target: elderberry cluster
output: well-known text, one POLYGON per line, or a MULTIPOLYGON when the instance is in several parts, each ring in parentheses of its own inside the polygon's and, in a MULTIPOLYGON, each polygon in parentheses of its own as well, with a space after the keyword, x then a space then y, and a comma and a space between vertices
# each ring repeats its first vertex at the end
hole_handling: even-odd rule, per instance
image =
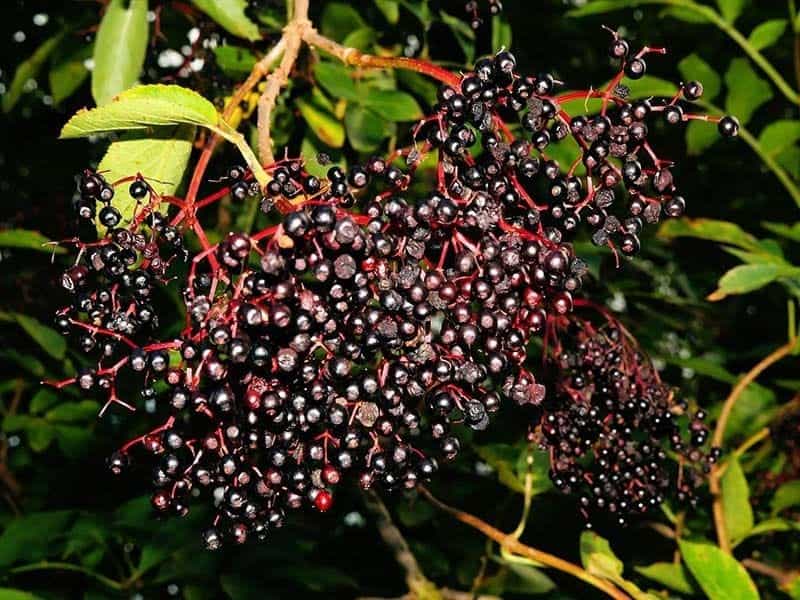
MULTIPOLYGON (((579 493, 586 513, 604 508, 621 516, 642 513, 666 494, 672 480, 661 445, 665 441, 695 465, 716 460, 699 450, 708 434, 698 414, 691 443, 685 447, 677 427, 673 395, 618 327, 597 331, 572 313, 587 268, 570 241, 587 221, 593 242, 635 254, 644 222, 681 214, 685 205, 674 184, 668 162, 657 158, 648 140, 648 122, 661 113, 671 123, 694 118, 681 103, 698 98, 703 86, 685 83, 671 101, 626 102, 621 80, 643 74, 646 49, 633 56, 615 33, 611 54, 622 61, 621 71, 606 91, 580 93, 598 104, 596 115, 571 117, 562 109, 552 75, 520 76, 510 52, 479 60, 472 74, 446 77, 432 114, 414 127, 412 145, 349 167, 330 166, 324 178, 309 174, 305 160, 287 158, 263 167, 271 179, 262 190, 247 169, 235 166, 226 171, 223 188, 196 202, 196 185, 186 199, 159 197, 139 175, 111 184, 88 170, 81 176, 76 211, 86 224, 99 220, 100 239, 78 240, 79 256, 63 277, 72 302, 57 315, 62 330, 81 334, 81 347, 93 353, 99 340, 98 366, 58 385, 73 383, 106 395, 107 404, 137 405, 118 395, 117 377, 132 372, 142 404, 155 408, 162 424, 124 444, 109 460, 115 474, 134 464, 150 466, 155 510, 184 516, 195 501, 212 503, 216 517, 204 536, 207 547, 262 538, 284 522, 286 510, 308 506, 324 512, 332 506, 338 484, 346 479, 388 490, 413 488, 458 454, 462 429, 484 430, 502 404, 532 405, 540 417, 541 442, 552 449, 554 481, 561 490, 579 493), (156 287, 168 285, 167 268, 175 257, 188 258, 180 231, 194 230, 201 248, 177 278, 187 314, 181 334, 164 339, 150 302, 156 287), (258 203, 272 225, 258 232, 227 231, 216 245, 209 242, 197 212, 224 197, 258 203), (527 367, 535 335, 560 349, 548 361, 549 392, 527 367), (580 151, 572 165, 561 165, 547 155, 549 145, 571 135, 580 151), (127 219, 111 203, 118 185, 127 185, 138 206, 127 219), (418 175, 419 167, 431 152, 439 159, 431 182, 418 175), (176 207, 169 220, 157 210, 164 201, 176 207), (510 123, 520 123, 521 136, 513 135, 510 123)), ((679 482, 680 495, 690 497, 693 475, 685 468, 679 482)), ((722 133, 735 133, 734 119, 720 119, 722 133)))
POLYGON ((558 490, 577 496, 583 514, 588 519, 610 515, 619 524, 625 524, 630 516, 641 515, 659 506, 674 485, 674 476, 665 449, 665 445, 688 463, 682 468, 677 485, 679 499, 694 504, 694 488, 701 480, 697 471, 707 472, 720 455, 719 448, 703 451, 709 435, 704 411, 698 409, 689 420, 687 431, 683 433, 677 419, 688 410, 685 401, 677 400, 672 389, 663 383, 652 365, 620 327, 612 322, 596 329, 590 322, 574 320, 558 338, 557 347, 547 357, 550 391, 543 405, 537 430, 541 445, 551 452, 550 478, 558 490))
MULTIPOLYGON (((517 73, 515 57, 507 51, 477 61, 473 70, 454 85, 440 87, 436 111, 418 133, 444 154, 453 177, 447 192, 457 197, 469 191, 488 193, 501 207, 506 220, 544 229, 550 240, 559 241, 565 236, 575 234, 584 221, 591 230, 591 239, 596 245, 617 248, 625 255, 634 255, 641 249, 639 236, 645 224, 658 222, 660 218, 682 216, 687 203, 676 187, 669 161, 658 158, 649 140, 654 118, 659 118, 672 126, 694 118, 714 120, 708 116, 691 114, 684 103, 701 97, 703 85, 695 81, 682 84, 673 98, 627 101, 628 89, 621 82, 624 78, 639 79, 647 71, 643 56, 657 49, 645 48, 633 56, 626 41, 615 35, 609 54, 622 63, 619 73, 604 91, 589 90, 557 96, 558 83, 549 72, 527 77, 517 73), (563 165, 548 156, 548 147, 567 138, 580 150, 571 164, 563 165), (598 114, 571 116, 563 110, 563 102, 581 99, 598 103, 598 114), (524 133, 517 138, 507 126, 518 122, 524 133), (472 154, 476 146, 483 150, 477 159, 472 154)), ((719 131, 726 136, 737 135, 738 125, 734 117, 719 119, 719 131)))
MULTIPOLYGON (((155 288, 166 283, 169 266, 176 258, 185 260, 186 254, 182 237, 177 229, 168 225, 161 214, 143 206, 131 227, 120 227, 121 213, 113 206, 114 188, 97 173, 86 171, 79 177, 76 211, 81 221, 88 221, 93 233, 95 216, 107 233, 101 240, 85 243, 75 240, 81 249, 76 262, 62 273, 61 284, 70 296, 70 304, 57 312, 56 325, 64 335, 77 337, 79 347, 87 354, 99 353, 104 360, 118 357, 126 345, 121 340, 133 345, 132 340, 145 341, 158 330, 158 316, 152 303, 155 288), (96 216, 97 202, 104 204, 96 216)), ((99 388, 113 390, 113 373, 103 369, 81 369, 76 381, 83 390, 99 388)), ((129 194, 140 203, 148 196, 149 188, 143 180, 136 179, 130 184, 129 194)), ((166 364, 166 357, 150 357, 160 364, 166 364)))

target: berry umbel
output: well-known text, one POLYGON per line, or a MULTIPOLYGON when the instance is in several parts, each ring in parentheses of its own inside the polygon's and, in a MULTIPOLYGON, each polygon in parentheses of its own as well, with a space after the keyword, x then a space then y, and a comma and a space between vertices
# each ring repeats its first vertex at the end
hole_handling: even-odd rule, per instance
POLYGON ((582 287, 588 269, 571 242, 584 236, 625 256, 639 253, 644 225, 683 215, 686 203, 672 175, 673 162, 658 156, 650 137, 657 119, 673 126, 695 119, 717 122, 723 135, 736 135, 737 120, 694 114, 689 103, 702 97, 701 82, 680 85, 671 99, 633 98, 623 81, 644 76, 646 55, 664 53, 656 47, 633 51, 615 32, 608 52, 621 66, 607 87, 558 94, 561 83, 551 74, 519 75, 514 56, 506 50, 479 60, 469 74, 448 76, 429 115, 413 127, 408 146, 343 169, 323 157, 288 158, 263 166, 271 180, 262 191, 244 167, 230 167, 219 190, 196 202, 161 196, 138 173, 115 183, 89 170, 80 175, 75 210, 81 222, 76 261, 62 275, 69 302, 56 316, 58 327, 87 353, 93 366, 56 386, 75 385, 105 398, 104 412, 115 404, 131 410, 144 405, 158 423, 120 447, 108 461, 113 473, 149 466, 154 511, 184 516, 195 502, 209 502, 216 514, 203 536, 207 548, 265 538, 293 509, 332 510, 338 487, 348 481, 385 490, 411 490, 459 454, 463 431, 489 428, 492 415, 506 405, 530 420, 532 436, 552 452, 551 477, 559 489, 575 494, 588 518, 602 510, 623 519, 645 512, 673 491, 688 499, 696 477, 685 468, 678 479, 665 463, 665 443, 701 472, 717 455, 701 451, 708 435, 697 414, 687 443, 675 420, 685 410, 620 324, 603 313, 586 319, 582 287), (239 202, 258 202, 273 224, 258 232, 230 230, 212 245, 202 228, 203 209, 228 196, 239 202), (166 286, 178 291, 185 308, 185 327, 176 335, 163 332, 153 298, 166 286), (123 216, 113 199, 122 188, 137 202, 132 214, 123 216), (575 157, 562 165, 551 150, 569 138, 575 157), (329 166, 326 177, 316 177, 306 169, 311 159, 329 166), (545 368, 535 374, 538 355, 535 337, 543 341, 545 368), (417 169, 428 156, 437 164, 432 178, 417 169), (195 235, 201 250, 190 256, 184 237, 195 235), (573 114, 586 102, 590 114, 573 114))

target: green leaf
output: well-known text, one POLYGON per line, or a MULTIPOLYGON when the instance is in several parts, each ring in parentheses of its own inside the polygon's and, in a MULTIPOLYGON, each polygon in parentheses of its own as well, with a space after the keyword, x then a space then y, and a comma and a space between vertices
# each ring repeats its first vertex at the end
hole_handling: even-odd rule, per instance
POLYGON ((433 17, 428 0, 399 0, 400 4, 404 7, 416 17, 424 27, 425 31, 429 29, 433 21, 433 17))
POLYGON ((414 97, 407 93, 401 91, 389 90, 373 90, 364 99, 364 105, 376 112, 380 117, 389 121, 415 121, 422 118, 423 112, 414 97))
POLYGON ((77 91, 88 77, 90 73, 84 62, 93 55, 93 44, 87 44, 82 41, 69 52, 65 52, 63 48, 52 59, 48 75, 50 88, 54 104, 58 105, 77 91))
POLYGON ((32 317, 14 312, 13 317, 16 321, 35 342, 49 355, 54 358, 59 360, 63 359, 66 353, 66 342, 62 336, 56 331, 51 328, 44 325, 36 319, 32 317))
POLYGON ((773 515, 777 514, 786 508, 800 504, 800 480, 794 480, 783 484, 777 489, 770 503, 770 508, 773 515))
POLYGON ((703 154, 706 150, 719 140, 720 137, 716 128, 708 123, 698 120, 694 120, 689 122, 686 128, 686 139, 687 151, 689 155, 695 156, 703 154))
POLYGON ((84 109, 75 114, 62 129, 60 138, 64 139, 81 137, 123 130, 143 130, 156 126, 184 124, 200 125, 213 129, 220 127, 221 120, 213 104, 195 92, 181 86, 156 84, 135 87, 120 94, 111 103, 92 109, 84 109))
POLYGON ((492 47, 496 49, 505 48, 510 50, 512 43, 512 29, 510 23, 499 15, 492 17, 492 47))
MULTIPOLYGON (((151 133, 133 132, 126 134, 121 140, 111 143, 97 170, 103 172, 108 181, 114 182, 120 179, 141 174, 156 193, 162 196, 173 196, 182 180, 191 155, 196 127, 189 125, 160 127, 151 133)), ((138 201, 130 195, 128 183, 116 188, 114 204, 125 220, 131 220, 138 201)))
POLYGON ((59 45, 64 35, 62 32, 44 41, 34 52, 30 57, 19 65, 16 70, 7 91, 2 97, 2 110, 7 113, 12 110, 24 92, 28 81, 36 78, 45 63, 49 57, 59 45))
POLYGON ((730 23, 733 23, 741 13, 748 2, 748 0, 716 0, 718 7, 723 18, 730 23))
POLYGON ((688 568, 706 595, 712 600, 759 600, 759 595, 755 585, 745 569, 735 558, 721 550, 716 546, 708 543, 679 540, 678 544, 683 558, 688 568))
POLYGON ((450 28, 454 35, 465 57, 465 61, 468 65, 474 62, 475 52, 475 31, 465 22, 460 18, 450 15, 444 11, 440 11, 439 16, 442 22, 450 28))
POLYGON ((555 589, 556 585, 543 571, 532 566, 510 562, 505 563, 509 573, 504 583, 504 591, 507 593, 532 595, 545 594, 555 589))
POLYGON ((41 597, 26 591, 9 588, 0 588, 0 600, 41 600, 41 597))
POLYGON ((334 97, 344 99, 350 101, 358 101, 361 99, 354 83, 351 77, 350 71, 341 65, 330 62, 318 62, 314 68, 314 72, 317 82, 330 94, 334 97))
POLYGON ((342 43, 345 47, 350 47, 355 48, 364 52, 369 52, 373 45, 377 39, 377 32, 373 29, 369 27, 361 27, 350 32, 345 38, 342 43))
POLYGON ((755 27, 748 37, 750 44, 758 50, 762 50, 776 43, 786 30, 788 23, 787 19, 771 19, 762 23, 755 27))
POLYGON ((682 358, 672 355, 667 355, 663 357, 666 361, 691 370, 696 374, 702 375, 716 380, 730 384, 735 384, 737 377, 723 367, 719 359, 699 357, 682 358))
POLYGON ((29 447, 35 452, 40 453, 47 449, 56 437, 57 433, 55 427, 43 421, 37 419, 36 425, 32 425, 25 429, 27 436, 29 447))
POLYGON ((29 409, 32 414, 41 414, 43 413, 54 404, 58 402, 62 399, 54 390, 46 387, 42 387, 33 396, 30 403, 29 409))
POLYGON ((717 290, 709 296, 709 300, 718 301, 729 295, 744 294, 761 288, 781 278, 800 276, 800 268, 796 267, 777 264, 749 264, 735 267, 724 274, 719 281, 717 290))
POLYGON ((321 24, 320 29, 323 35, 338 41, 343 41, 347 35, 356 30, 368 26, 356 9, 349 5, 339 2, 333 2, 326 5, 320 22, 321 24))
POLYGON ((50 243, 49 239, 37 231, 21 229, 9 229, 0 231, 0 247, 29 249, 42 252, 62 254, 67 251, 65 248, 50 243))
POLYGON ((67 423, 76 422, 83 422, 89 420, 94 420, 97 416, 101 406, 95 400, 82 400, 78 402, 71 402, 63 403, 48 411, 44 417, 49 421, 54 421, 67 423))
POLYGON ((592 531, 584 530, 581 535, 579 545, 581 561, 586 570, 590 573, 613 582, 625 590, 636 600, 658 600, 653 595, 645 593, 635 584, 627 580, 623 576, 624 564, 617 558, 606 539, 592 531))
MULTIPOLYGON (((519 493, 525 493, 525 478, 528 470, 527 456, 530 451, 526 445, 513 445, 497 443, 478 446, 474 448, 480 458, 493 468, 497 473, 499 481, 508 488, 519 493)), ((532 451, 533 458, 532 477, 532 491, 534 495, 547 491, 553 487, 548 475, 549 467, 549 458, 545 451, 532 451)))
POLYGON ((370 152, 375 150, 383 140, 395 133, 396 128, 393 123, 388 123, 379 117, 372 111, 357 105, 348 105, 345 114, 345 127, 349 143, 359 152, 370 152))
POLYGON ((216 64, 229 76, 242 78, 251 72, 258 60, 255 54, 247 48, 231 45, 216 46, 213 50, 216 64))
POLYGON ((764 127, 759 136, 759 143, 764 151, 771 156, 777 156, 800 140, 800 120, 777 120, 770 123, 764 127))
POLYGON ((746 539, 768 534, 800 530, 800 525, 797 521, 780 518, 768 518, 756 524, 745 537, 734 541, 734 547, 746 539))
POLYGON ((746 58, 735 58, 731 62, 728 70, 725 74, 725 82, 728 89, 728 94, 726 100, 726 111, 738 118, 742 125, 746 125, 759 107, 773 97, 773 93, 769 84, 756 73, 746 58))
POLYGON ((690 574, 682 564, 678 564, 665 562, 660 562, 645 566, 638 566, 634 567, 636 571, 645 577, 662 585, 674 591, 689 595, 693 595, 697 593, 695 586, 692 582, 690 574))
POLYGON ((623 570, 623 563, 616 556, 613 552, 608 541, 593 531, 586 530, 581 533, 579 546, 582 565, 591 573, 612 580, 621 577, 623 570))
POLYGON ((727 533, 731 539, 735 540, 745 537, 753 527, 754 523, 753 511, 749 499, 749 489, 747 481, 738 460, 733 457, 728 463, 721 479, 722 496, 724 519, 727 533))
POLYGON ((571 10, 567 12, 567 16, 574 17, 581 17, 605 13, 633 6, 635 2, 628 0, 595 0, 592 2, 588 2, 583 6, 571 10))
POLYGON ((399 20, 399 3, 395 0, 374 0, 376 5, 389 23, 395 25, 399 20))
POLYGON ((193 0, 193 3, 213 20, 231 34, 252 41, 259 40, 261 36, 257 26, 245 14, 247 0, 193 0))
POLYGON ((138 80, 145 58, 148 39, 147 0, 111 0, 107 6, 98 29, 94 49, 94 66, 91 85, 92 94, 98 106, 108 103, 116 95, 134 85, 138 80))
POLYGON ((339 148, 344 144, 345 136, 345 131, 343 125, 329 112, 314 102, 298 99, 296 104, 304 118, 313 132, 318 136, 323 143, 333 148, 339 148))
POLYGON ((92 432, 84 425, 79 426, 59 424, 55 426, 56 432, 56 440, 61 451, 64 455, 73 460, 77 460, 86 457, 91 450, 92 436, 92 432))
POLYGON ((753 236, 743 230, 736 224, 724 221, 709 219, 681 219, 665 221, 658 231, 659 237, 669 240, 679 237, 693 237, 737 246, 748 250, 757 251, 762 250, 758 240, 753 236))
POLYGON ((690 24, 699 25, 708 23, 708 18, 703 14, 682 6, 676 6, 663 9, 658 16, 663 17, 670 17, 690 24))
POLYGON ((52 512, 35 512, 12 520, 5 529, 0 539, 0 567, 5 568, 18 561, 31 561, 41 560, 47 557, 51 541, 56 536, 66 531, 72 520, 73 513, 69 511, 54 511, 52 512))
POLYGON ((712 101, 720 93, 722 82, 720 77, 717 73, 709 64, 696 54, 692 54, 682 59, 678 64, 678 69, 684 79, 689 80, 698 80, 702 82, 704 89, 703 98, 708 101, 712 101))
POLYGON ((752 383, 744 390, 732 409, 725 432, 725 441, 740 437, 745 437, 751 435, 766 425, 774 413, 777 403, 777 399, 774 392, 768 388, 756 383, 752 383))

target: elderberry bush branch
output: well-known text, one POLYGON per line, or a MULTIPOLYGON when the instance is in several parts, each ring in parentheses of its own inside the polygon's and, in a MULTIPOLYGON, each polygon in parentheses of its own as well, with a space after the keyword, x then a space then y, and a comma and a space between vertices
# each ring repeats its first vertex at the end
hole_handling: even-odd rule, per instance
POLYGON ((419 491, 431 504, 463 523, 477 530, 500 546, 515 554, 571 575, 583 581, 617 600, 628 600, 628 596, 608 580, 596 576, 577 565, 555 556, 520 542, 514 535, 506 534, 487 523, 478 517, 448 505, 437 498, 424 486, 420 486, 419 491))
POLYGON ((275 72, 270 76, 258 104, 258 129, 259 155, 262 161, 267 164, 275 162, 272 146, 271 129, 271 118, 275 103, 282 89, 286 84, 299 54, 303 40, 305 30, 311 26, 308 16, 309 0, 294 0, 291 19, 285 28, 282 38, 285 44, 284 56, 275 72))
MULTIPOLYGON (((774 364, 789 355, 797 349, 797 340, 792 338, 788 342, 768 355, 757 364, 738 381, 723 404, 712 438, 712 443, 719 447, 723 442, 728 421, 736 403, 746 388, 757 379, 760 374, 774 364)), ((715 527, 720 548, 730 554, 732 550, 731 542, 726 528, 721 481, 724 465, 719 465, 711 470, 709 477, 709 486, 712 496, 712 505, 715 527)))

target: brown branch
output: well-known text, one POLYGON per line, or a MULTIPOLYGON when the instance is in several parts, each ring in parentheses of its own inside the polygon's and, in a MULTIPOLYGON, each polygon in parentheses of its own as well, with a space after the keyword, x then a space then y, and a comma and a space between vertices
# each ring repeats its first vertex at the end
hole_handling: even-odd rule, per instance
MULTIPOLYGON (((737 401, 746 388, 757 379, 762 372, 791 353, 796 348, 796 340, 791 340, 767 356, 752 368, 734 387, 724 403, 717 422, 711 442, 713 446, 721 447, 724 440, 724 435, 728 420, 737 401)), ((721 478, 723 471, 719 463, 713 467, 709 476, 709 488, 713 498, 713 515, 719 546, 724 552, 731 553, 731 545, 725 525, 723 499, 721 491, 721 478)))
POLYGON ((287 83, 292 70, 299 55, 305 31, 311 27, 311 23, 308 19, 309 0, 294 0, 292 18, 284 29, 285 51, 281 63, 270 77, 258 103, 258 133, 259 159, 262 164, 270 164, 274 162, 274 157, 272 149, 271 122, 272 113, 281 90, 287 83))
POLYGON ((442 598, 434 584, 427 579, 402 534, 393 522, 387 508, 380 498, 374 491, 369 490, 364 493, 364 500, 366 508, 375 516, 375 525, 384 542, 392 551, 396 562, 403 568, 407 585, 413 598, 424 597, 433 600, 442 598))
POLYGON ((629 600, 629 596, 620 590, 610 582, 593 575, 581 567, 551 554, 534 548, 522 543, 513 536, 503 532, 475 516, 445 504, 433 496, 424 486, 419 486, 419 492, 432 504, 467 525, 479 531, 489 538, 508 550, 518 555, 526 557, 543 564, 569 574, 604 592, 609 596, 618 600, 629 600))

